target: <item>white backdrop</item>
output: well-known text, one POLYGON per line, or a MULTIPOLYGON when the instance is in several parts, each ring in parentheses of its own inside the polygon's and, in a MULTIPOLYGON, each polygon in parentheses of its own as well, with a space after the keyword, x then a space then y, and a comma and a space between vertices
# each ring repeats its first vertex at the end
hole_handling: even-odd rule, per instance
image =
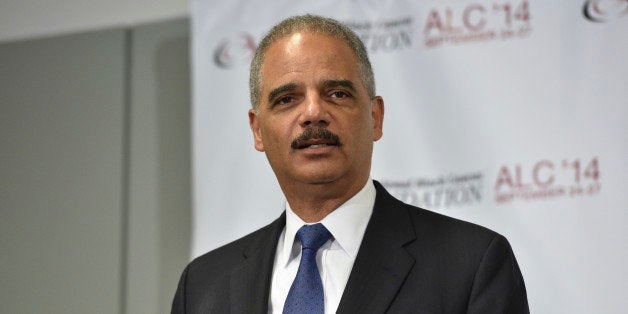
POLYGON ((315 13, 333 17, 350 25, 365 40, 374 67, 378 93, 385 99, 384 138, 376 143, 372 177, 383 182, 394 195, 407 202, 489 227, 505 235, 512 244, 526 282, 532 313, 623 313, 628 306, 626 295, 628 272, 628 210, 628 60, 628 0, 537 0, 315 1, 273 1, 273 5, 254 1, 196 1, 192 2, 193 32, 193 115, 194 218, 193 257, 266 225, 283 211, 283 196, 263 153, 254 150, 247 119, 249 62, 258 41, 273 24, 293 14, 315 13))

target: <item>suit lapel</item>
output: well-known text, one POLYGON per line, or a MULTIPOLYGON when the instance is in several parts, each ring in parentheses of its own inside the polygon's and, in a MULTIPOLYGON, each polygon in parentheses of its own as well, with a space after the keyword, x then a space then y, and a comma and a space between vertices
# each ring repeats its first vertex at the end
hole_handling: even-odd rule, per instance
POLYGON ((285 225, 285 212, 279 218, 262 230, 262 234, 254 238, 250 246, 247 247, 243 253, 244 260, 242 264, 233 270, 230 279, 230 295, 231 313, 267 313, 268 309, 268 300, 272 275, 272 271, 276 249, 278 239, 285 225))
POLYGON ((407 253, 403 246, 416 238, 407 210, 403 209, 400 202, 387 193, 385 189, 378 182, 374 181, 377 191, 373 213, 368 225, 358 254, 339 305, 337 313, 383 313, 390 305, 415 262, 414 258, 407 253))

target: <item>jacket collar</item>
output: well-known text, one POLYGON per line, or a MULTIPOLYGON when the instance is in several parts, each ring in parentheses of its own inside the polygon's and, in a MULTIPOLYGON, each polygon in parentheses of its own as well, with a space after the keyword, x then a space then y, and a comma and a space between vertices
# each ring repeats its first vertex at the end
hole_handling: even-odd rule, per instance
MULTIPOLYGON (((374 181, 377 193, 373 212, 341 300, 337 313, 348 313, 385 312, 390 305, 415 262, 414 258, 407 253, 404 246, 417 238, 405 205, 390 195, 379 182, 374 181)), ((274 260, 278 239, 285 225, 285 212, 278 219, 261 230, 252 240, 251 244, 243 253, 243 263, 232 271, 230 283, 230 300, 232 313, 267 313, 274 260)))
POLYGON ((407 206, 391 196, 378 181, 374 181, 377 192, 373 213, 366 230, 365 235, 342 297, 337 313, 384 313, 390 305, 415 262, 414 258, 407 253, 404 246, 417 238, 407 210, 403 207, 407 206))
POLYGON ((232 313, 262 313, 266 314, 268 311, 268 306, 273 266, 278 239, 285 225, 285 212, 279 218, 269 225, 260 230, 258 235, 254 237, 250 245, 243 252, 243 257, 244 261, 232 271, 230 282, 230 301, 232 313))

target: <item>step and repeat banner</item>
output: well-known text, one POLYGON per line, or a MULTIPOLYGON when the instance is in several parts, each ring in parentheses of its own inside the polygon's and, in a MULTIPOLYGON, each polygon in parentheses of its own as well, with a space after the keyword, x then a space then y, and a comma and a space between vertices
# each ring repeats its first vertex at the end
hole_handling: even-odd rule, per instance
POLYGON ((628 263, 628 0, 537 0, 307 1, 192 1, 192 6, 193 38, 193 166, 194 188, 193 257, 236 239, 274 220, 283 210, 285 201, 264 154, 255 151, 247 117, 249 64, 257 44, 270 27, 289 15, 312 13, 333 17, 348 24, 366 43, 374 67, 378 94, 385 99, 384 137, 375 144, 372 177, 382 182, 392 193, 405 202, 486 226, 503 234, 510 240, 523 272, 533 313, 626 313, 628 263))

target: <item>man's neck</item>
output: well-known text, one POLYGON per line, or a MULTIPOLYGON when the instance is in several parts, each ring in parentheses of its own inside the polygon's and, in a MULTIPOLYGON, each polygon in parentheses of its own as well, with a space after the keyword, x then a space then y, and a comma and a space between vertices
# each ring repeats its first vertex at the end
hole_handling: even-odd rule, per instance
POLYGON ((369 176, 362 180, 356 180, 350 184, 343 182, 334 182, 319 184, 311 184, 286 187, 282 186, 282 189, 293 212, 297 215, 304 221, 308 223, 318 222, 320 221, 355 195, 366 185, 369 176))

